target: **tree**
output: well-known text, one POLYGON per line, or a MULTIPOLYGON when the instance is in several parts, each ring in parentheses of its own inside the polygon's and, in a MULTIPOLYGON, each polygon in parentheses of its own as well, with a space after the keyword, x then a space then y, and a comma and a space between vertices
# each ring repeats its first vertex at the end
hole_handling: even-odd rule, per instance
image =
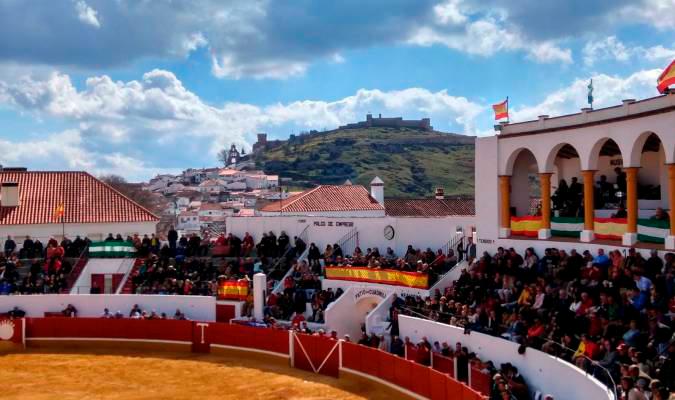
POLYGON ((218 161, 222 163, 222 164, 226 166, 229 156, 229 149, 225 148, 224 148, 218 152, 217 157, 218 161))
POLYGON ((127 197, 157 215, 161 214, 163 207, 161 196, 157 196, 151 192, 146 190, 143 190, 140 184, 136 184, 127 182, 126 179, 117 175, 112 174, 99 176, 99 180, 107 184, 127 197))

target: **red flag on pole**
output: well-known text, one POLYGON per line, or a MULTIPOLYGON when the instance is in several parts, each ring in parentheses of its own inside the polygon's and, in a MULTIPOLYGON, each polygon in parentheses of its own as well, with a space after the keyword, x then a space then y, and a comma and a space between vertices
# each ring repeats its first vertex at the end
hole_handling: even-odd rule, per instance
POLYGON ((492 107, 495 114, 495 120, 498 120, 506 118, 507 119, 509 118, 508 111, 508 96, 507 99, 501 103, 495 104, 492 107))

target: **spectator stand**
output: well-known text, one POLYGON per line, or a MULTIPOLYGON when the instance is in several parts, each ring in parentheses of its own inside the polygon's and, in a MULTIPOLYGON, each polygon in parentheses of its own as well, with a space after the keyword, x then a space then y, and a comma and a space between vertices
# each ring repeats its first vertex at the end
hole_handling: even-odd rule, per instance
MULTIPOLYGON (((282 278, 277 281, 276 282, 272 291, 273 293, 277 294, 283 291, 284 287, 284 283, 286 279, 290 277, 293 271, 292 264, 285 272, 282 278)), ((307 225, 301 232, 298 236, 305 244, 309 244, 309 225, 307 225)), ((309 253, 309 246, 307 245, 305 250, 297 258, 297 262, 307 261, 307 257, 309 253)), ((280 264, 288 255, 288 254, 292 249, 289 248, 284 254, 273 266, 270 270, 278 269, 280 264)))

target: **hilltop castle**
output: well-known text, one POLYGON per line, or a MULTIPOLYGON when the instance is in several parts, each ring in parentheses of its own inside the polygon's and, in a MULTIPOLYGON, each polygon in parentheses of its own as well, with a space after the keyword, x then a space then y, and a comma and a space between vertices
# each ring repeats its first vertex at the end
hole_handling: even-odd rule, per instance
POLYGON ((371 113, 366 115, 366 120, 360 122, 347 124, 339 127, 339 129, 353 129, 375 127, 411 128, 427 131, 433 130, 429 118, 425 118, 418 120, 404 120, 400 117, 383 118, 381 114, 374 119, 371 113))

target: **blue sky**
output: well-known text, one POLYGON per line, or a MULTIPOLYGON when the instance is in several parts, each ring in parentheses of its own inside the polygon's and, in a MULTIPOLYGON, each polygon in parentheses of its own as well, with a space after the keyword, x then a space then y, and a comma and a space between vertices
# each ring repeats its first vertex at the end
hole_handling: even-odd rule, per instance
POLYGON ((493 124, 490 105, 509 95, 512 121, 573 112, 586 105, 586 84, 594 78, 596 107, 612 105, 625 98, 643 98, 656 95, 655 78, 675 56, 675 26, 662 16, 675 14, 675 0, 554 1, 538 0, 343 0, 339 2, 248 0, 213 1, 57 0, 51 2, 0 0, 0 116, 0 164, 38 169, 84 169, 96 174, 116 173, 135 181, 190 167, 215 166, 217 150, 234 143, 249 149, 259 131, 278 139, 308 129, 331 129, 341 124, 362 120, 367 112, 409 118, 430 117, 437 130, 474 135, 489 135, 493 124))

